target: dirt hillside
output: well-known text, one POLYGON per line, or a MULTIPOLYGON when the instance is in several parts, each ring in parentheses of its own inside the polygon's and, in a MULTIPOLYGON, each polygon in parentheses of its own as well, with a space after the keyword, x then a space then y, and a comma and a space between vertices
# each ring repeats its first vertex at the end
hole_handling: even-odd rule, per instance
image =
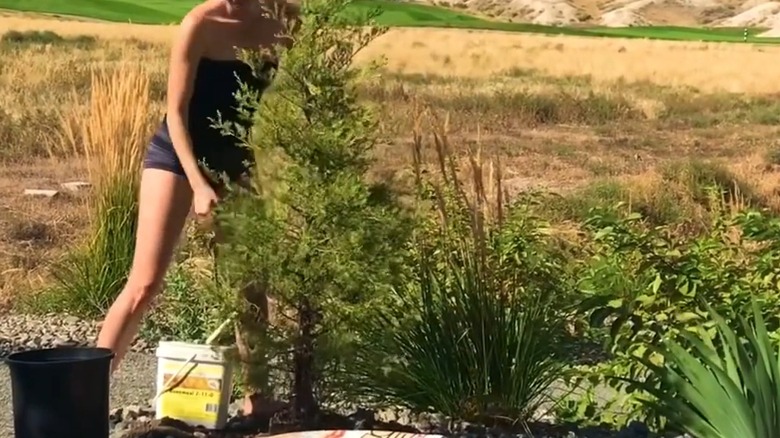
POLYGON ((428 3, 462 9, 497 18, 515 22, 526 22, 550 25, 568 25, 585 24, 618 27, 646 25, 655 25, 753 27, 774 28, 780 26, 780 1, 750 0, 422 0, 428 3))

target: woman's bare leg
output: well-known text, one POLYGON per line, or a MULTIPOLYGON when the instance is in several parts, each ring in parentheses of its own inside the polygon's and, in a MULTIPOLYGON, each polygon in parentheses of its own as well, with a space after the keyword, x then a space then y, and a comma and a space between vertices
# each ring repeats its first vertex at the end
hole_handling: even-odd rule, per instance
POLYGON ((192 192, 187 180, 168 171, 153 169, 145 169, 142 175, 139 198, 139 212, 135 251, 131 269, 125 287, 110 308, 103 323, 97 342, 98 347, 110 348, 116 356, 112 364, 112 371, 117 368, 137 333, 144 315, 154 297, 162 288, 165 275, 191 206, 192 192))

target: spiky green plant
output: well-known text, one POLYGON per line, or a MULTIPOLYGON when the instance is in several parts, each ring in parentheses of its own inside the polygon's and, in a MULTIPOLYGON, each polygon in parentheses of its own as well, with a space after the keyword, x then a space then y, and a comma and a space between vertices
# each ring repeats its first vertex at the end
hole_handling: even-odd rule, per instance
POLYGON ((425 263, 420 268, 416 284, 398 294, 403 305, 387 310, 384 317, 378 316, 373 327, 377 339, 384 334, 384 341, 375 343, 356 370, 365 380, 365 385, 376 395, 415 410, 429 410, 456 419, 483 421, 507 420, 522 421, 531 418, 544 401, 551 384, 559 377, 562 369, 555 343, 550 340, 556 336, 556 322, 549 319, 553 303, 552 297, 540 291, 520 297, 501 296, 489 273, 485 272, 472 253, 462 252, 452 257, 446 268, 425 263), (376 367, 371 364, 371 357, 386 361, 376 367))
POLYGON ((471 151, 467 170, 458 169, 444 130, 437 130, 434 136, 437 159, 434 176, 423 177, 422 132, 415 132, 415 165, 423 214, 410 261, 414 271, 406 286, 397 290, 395 305, 379 309, 361 330, 365 343, 352 369, 366 396, 380 403, 443 414, 452 419, 489 423, 522 422, 531 418, 546 400, 550 386, 562 373, 559 338, 566 320, 559 302, 567 287, 566 276, 554 253, 546 249, 540 231, 542 227, 521 208, 505 209, 500 170, 484 166, 479 151, 471 151), (465 171, 472 176, 468 181, 461 176, 465 171))
POLYGON ((689 348, 670 340, 652 349, 664 357, 661 365, 644 358, 639 359, 651 372, 651 378, 638 384, 656 399, 644 402, 668 419, 671 426, 698 438, 775 438, 780 436, 780 356, 772 343, 758 304, 752 301, 753 320, 739 316, 739 324, 733 328, 715 311, 708 307, 717 334, 714 340, 702 338, 691 332, 683 332, 682 337, 689 348))

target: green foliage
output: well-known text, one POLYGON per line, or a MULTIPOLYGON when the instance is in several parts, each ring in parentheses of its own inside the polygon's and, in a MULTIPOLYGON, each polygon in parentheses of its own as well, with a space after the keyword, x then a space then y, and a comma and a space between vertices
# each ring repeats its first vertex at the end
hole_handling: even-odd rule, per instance
POLYGON ((668 340, 652 350, 664 358, 662 366, 645 359, 638 360, 652 372, 652 379, 636 383, 656 398, 645 403, 667 418, 673 427, 698 438, 774 438, 780 428, 780 359, 758 304, 754 301, 752 305, 752 322, 740 315, 738 324, 731 325, 712 308, 708 322, 713 322, 717 343, 689 332, 681 334, 685 344, 668 340))
MULTIPOLYGON (((242 95, 243 104, 259 108, 251 136, 223 123, 226 130, 245 139, 256 157, 250 189, 237 189, 217 214, 227 242, 219 247, 217 278, 222 287, 234 292, 241 290, 237 306, 245 317, 252 311, 245 292, 253 288, 255 298, 270 294, 277 302, 269 324, 251 325, 249 317, 242 319, 246 346, 256 348, 257 361, 249 365, 249 387, 264 387, 268 372, 263 363, 273 362, 294 380, 291 390, 297 415, 306 424, 317 413, 318 395, 323 397, 327 358, 338 357, 326 350, 331 347, 346 353, 357 320, 386 297, 391 284, 398 278, 408 226, 398 205, 379 187, 367 183, 365 176, 377 129, 372 111, 357 101, 355 86, 359 72, 352 65, 353 56, 383 30, 371 26, 371 17, 343 13, 350 0, 313 0, 303 2, 303 15, 293 48, 279 51, 281 62, 272 87, 262 99, 247 92, 242 95)), ((257 73, 263 72, 264 54, 244 54, 257 73)))
POLYGON ((172 267, 167 274, 165 292, 158 297, 154 307, 144 321, 140 334, 147 342, 157 342, 161 340, 173 340, 187 342, 204 342, 212 332, 220 325, 233 309, 226 306, 225 301, 217 289, 213 287, 213 275, 210 258, 189 256, 172 267))
MULTIPOLYGON (((720 210, 706 233, 686 238, 677 236, 664 227, 646 228, 638 215, 616 215, 613 211, 595 211, 587 223, 598 245, 581 278, 581 289, 584 295, 581 306, 592 326, 606 328, 610 350, 614 357, 611 361, 582 371, 569 383, 576 385, 589 381, 591 385, 607 383, 618 393, 611 402, 620 402, 621 411, 609 420, 619 423, 629 418, 646 419, 660 428, 665 420, 654 411, 645 409, 648 396, 628 381, 642 380, 649 372, 644 363, 662 364, 664 358, 653 348, 690 332, 704 339, 713 339, 716 331, 715 323, 707 320, 707 306, 711 306, 730 323, 753 298, 761 303, 770 318, 770 328, 773 332, 777 327, 776 311, 780 306, 776 292, 780 278, 778 243, 780 221, 755 211, 731 214, 720 210), (638 357, 650 362, 637 362, 638 357)), ((616 406, 605 406, 606 411, 616 406)))
POLYGON ((671 337, 683 330, 699 331, 699 321, 707 313, 700 303, 705 302, 729 317, 733 316, 733 310, 744 306, 753 294, 774 308, 779 302, 774 293, 778 285, 780 266, 776 262, 780 256, 776 251, 776 221, 756 212, 732 215, 721 215, 708 233, 685 240, 669 233, 662 228, 646 229, 636 226, 638 215, 631 215, 623 219, 596 214, 587 223, 595 231, 595 239, 601 246, 582 282, 582 288, 587 297, 582 307, 589 311, 591 322, 598 326, 611 318, 610 331, 614 346, 625 347, 637 342, 655 344, 664 336, 671 337))

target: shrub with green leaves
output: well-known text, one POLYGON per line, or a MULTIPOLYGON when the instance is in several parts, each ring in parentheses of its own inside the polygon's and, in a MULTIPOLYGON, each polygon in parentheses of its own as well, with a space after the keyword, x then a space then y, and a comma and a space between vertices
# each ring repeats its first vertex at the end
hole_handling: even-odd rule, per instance
POLYGON ((147 342, 157 342, 161 340, 173 340, 187 342, 205 342, 208 337, 224 320, 232 309, 224 309, 225 301, 212 286, 212 272, 198 265, 209 259, 191 258, 182 261, 171 267, 166 277, 165 293, 159 295, 149 315, 145 318, 140 334, 147 342))
POLYGON ((755 300, 752 304, 752 321, 740 314, 732 325, 710 307, 710 314, 716 336, 715 342, 708 337, 700 337, 691 332, 682 333, 680 343, 669 339, 651 350, 663 358, 662 365, 646 359, 638 359, 651 373, 651 379, 634 383, 656 398, 644 402, 648 407, 668 419, 671 426, 696 438, 775 438, 780 430, 780 352, 775 342, 771 340, 769 330, 764 320, 760 307, 755 300))
POLYGON ((774 340, 778 339, 777 334, 780 300, 777 290, 780 279, 780 220, 756 211, 737 213, 720 210, 706 233, 683 238, 673 233, 666 227, 648 227, 643 224, 639 215, 618 215, 608 209, 593 212, 587 223, 598 246, 582 273, 580 286, 584 296, 580 309, 587 315, 592 327, 606 328, 608 346, 613 357, 609 362, 586 368, 569 383, 575 386, 588 382, 592 385, 609 384, 617 393, 606 405, 594 411, 595 420, 621 424, 630 419, 643 419, 660 429, 666 420, 647 408, 648 394, 635 385, 626 382, 647 378, 649 370, 636 356, 660 365, 664 358, 652 348, 668 341, 675 341, 685 333, 694 333, 703 338, 713 338, 716 328, 708 319, 707 303, 730 323, 736 320, 739 311, 755 299, 762 305, 774 340))
MULTIPOLYGON (((259 109, 251 135, 223 124, 226 131, 243 138, 254 153, 257 165, 253 169, 250 189, 236 189, 217 214, 227 242, 219 247, 217 261, 219 283, 230 292, 243 291, 237 300, 241 316, 240 342, 251 355, 245 354, 249 387, 267 391, 270 363, 292 379, 290 389, 296 417, 305 426, 315 420, 328 378, 324 373, 335 368, 325 361, 339 356, 332 351, 337 348, 345 363, 356 322, 385 298, 400 269, 408 225, 394 199, 366 180, 371 151, 376 142, 377 123, 371 109, 358 102, 356 88, 359 72, 353 64, 354 55, 383 30, 372 26, 373 14, 345 14, 350 0, 309 0, 302 3, 302 19, 291 50, 279 49, 280 66, 273 83, 262 100, 246 91, 241 97, 243 104, 259 109), (276 303, 269 322, 259 321, 255 305, 266 295, 273 297, 276 303)), ((264 57, 255 55, 245 57, 261 73, 264 57)))

